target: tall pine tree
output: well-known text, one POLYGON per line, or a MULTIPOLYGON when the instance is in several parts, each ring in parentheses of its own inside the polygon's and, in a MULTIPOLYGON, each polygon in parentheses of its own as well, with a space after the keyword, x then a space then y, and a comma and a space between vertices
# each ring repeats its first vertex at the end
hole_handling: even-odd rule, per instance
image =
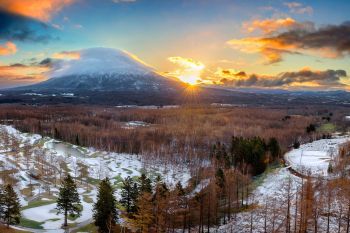
POLYGON ((0 216, 6 223, 8 228, 10 224, 18 224, 20 221, 21 214, 20 213, 20 204, 19 199, 16 192, 14 191, 13 186, 9 184, 4 187, 4 189, 0 191, 0 216))
POLYGON ((80 199, 75 182, 74 181, 70 175, 68 174, 64 179, 60 188, 59 192, 59 196, 57 201, 57 205, 56 209, 57 209, 59 214, 62 213, 64 214, 64 227, 68 227, 67 220, 68 214, 75 216, 75 215, 80 216, 81 212, 80 203, 80 199))
POLYGON ((154 208, 154 204, 152 198, 152 186, 151 181, 144 173, 138 178, 139 188, 139 193, 136 202, 136 213, 127 221, 130 228, 142 233, 151 232, 151 228, 154 223, 155 217, 153 212, 154 208))
POLYGON ((139 192, 141 193, 146 192, 151 193, 152 191, 152 184, 150 179, 143 173, 142 172, 141 177, 140 175, 138 182, 139 180, 139 192))
POLYGON ((114 191, 112 186, 108 178, 102 180, 99 186, 99 188, 97 198, 97 202, 94 204, 93 217, 95 221, 95 224, 98 228, 100 233, 108 233, 112 231, 112 228, 115 224, 118 218, 118 216, 116 206, 117 202, 114 196, 114 191))
POLYGON ((123 184, 121 190, 121 198, 119 202, 125 207, 126 212, 129 217, 133 215, 132 214, 136 212, 137 209, 136 204, 137 199, 138 195, 138 187, 136 183, 134 182, 130 176, 128 176, 123 182, 123 184))

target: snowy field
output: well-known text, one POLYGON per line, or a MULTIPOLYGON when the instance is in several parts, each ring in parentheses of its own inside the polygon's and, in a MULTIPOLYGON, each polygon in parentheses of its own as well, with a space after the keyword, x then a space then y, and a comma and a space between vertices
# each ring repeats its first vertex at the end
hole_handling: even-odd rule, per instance
POLYGON ((24 219, 33 221, 37 226, 33 232, 63 232, 60 228, 63 222, 63 215, 57 215, 55 208, 55 203, 58 193, 59 178, 64 175, 64 172, 68 172, 74 177, 76 177, 83 209, 80 217, 68 221, 72 229, 76 229, 90 223, 92 219, 92 205, 96 198, 96 191, 99 180, 109 176, 116 189, 116 195, 119 199, 119 193, 118 189, 121 185, 123 179, 129 176, 134 178, 139 177, 143 171, 153 180, 159 175, 164 181, 171 185, 175 185, 179 180, 185 187, 191 177, 189 170, 186 165, 176 166, 155 161, 150 162, 144 161, 140 155, 123 154, 101 151, 91 148, 82 147, 63 142, 35 134, 22 133, 10 126, 0 125, 0 170, 2 175, 0 177, 0 184, 11 181, 15 186, 20 198, 21 204, 23 208, 22 214, 24 219), (82 168, 85 168, 87 174, 81 176, 82 168), (29 148, 27 154, 25 156, 25 148, 29 148), (36 176, 37 174, 41 174, 39 179, 36 176))
POLYGON ((251 218, 255 219, 254 220, 253 228, 252 232, 263 232, 264 226, 265 205, 268 205, 267 221, 270 222, 274 219, 275 223, 274 231, 271 228, 271 223, 266 232, 281 232, 278 229, 283 225, 285 218, 284 213, 279 212, 279 209, 283 209, 285 204, 287 203, 287 188, 290 184, 290 192, 292 197, 294 196, 301 184, 301 178, 291 174, 288 168, 277 168, 269 173, 266 177, 264 177, 261 183, 252 193, 249 198, 248 203, 252 204, 256 206, 253 210, 249 210, 240 212, 227 224, 223 225, 216 229, 212 229, 211 232, 226 233, 249 233, 250 231, 251 218), (275 208, 276 212, 271 211, 275 208))
MULTIPOLYGON (((99 151, 93 148, 86 148, 34 134, 22 133, 10 126, 0 125, 0 171, 9 172, 9 176, 15 180, 15 186, 20 198, 23 209, 22 214, 24 219, 37 223, 35 228, 20 226, 20 228, 36 232, 64 232, 60 228, 63 222, 63 215, 57 215, 55 202, 58 194, 58 181, 62 171, 69 172, 72 176, 76 177, 82 204, 82 217, 68 219, 71 229, 75 230, 88 224, 92 221, 92 209, 93 203, 96 199, 96 186, 99 180, 105 177, 109 177, 117 190, 116 194, 119 199, 118 188, 126 176, 137 177, 144 171, 154 179, 159 174, 165 182, 173 185, 180 180, 185 187, 191 176, 186 166, 173 166, 154 161, 150 163, 142 160, 142 156, 99 151), (33 171, 37 172, 41 171, 44 175, 38 180, 32 177, 33 171), (87 169, 87 178, 81 178, 81 169, 84 165, 87 169), (24 148, 29 145, 30 156, 25 156, 24 148), (14 151, 15 140, 17 143, 18 151, 14 151)), ((212 229, 213 232, 249 232, 251 219, 254 218, 254 232, 260 232, 256 229, 263 229, 264 223, 264 206, 268 204, 270 211, 267 221, 275 221, 275 227, 283 226, 284 218, 283 214, 272 215, 271 209, 285 209, 275 203, 286 203, 286 191, 289 182, 292 197, 301 186, 301 178, 291 173, 288 168, 278 168, 271 171, 259 181, 246 202, 257 207, 250 210, 246 210, 236 214, 236 218, 218 228, 212 229)), ((333 139, 324 139, 301 145, 299 149, 293 149, 284 156, 290 167, 303 174, 310 170, 314 175, 327 175, 328 164, 337 156, 339 145, 350 140, 350 137, 340 137, 333 139)), ((202 180, 193 192, 199 191, 208 185, 209 180, 202 180)), ((4 183, 9 178, 1 174, 0 183, 4 183)))
POLYGON ((346 142, 350 141, 350 137, 338 137, 333 139, 323 139, 315 141, 314 142, 301 145, 300 148, 291 150, 291 151, 285 154, 286 163, 290 166, 296 171, 304 175, 308 175, 309 172, 313 176, 329 176, 327 171, 330 163, 334 161, 338 155, 338 150, 340 145, 346 142))
MULTIPOLYGON (((338 156, 338 152, 339 146, 346 142, 350 141, 350 136, 346 137, 339 137, 332 139, 324 139, 301 145, 299 149, 294 149, 285 154, 285 159, 289 167, 278 168, 268 173, 257 186, 250 196, 248 203, 256 205, 255 208, 238 213, 230 222, 212 230, 212 232, 225 233, 239 233, 250 232, 252 226, 252 232, 264 232, 265 217, 270 224, 266 232, 285 232, 285 213, 279 211, 286 209, 288 185, 290 188, 291 200, 291 213, 295 212, 295 195, 301 188, 302 179, 291 172, 290 167, 293 169, 301 174, 306 175, 310 172, 315 176, 321 175, 326 177, 329 164, 338 156), (271 229, 271 222, 274 221, 274 229, 271 229), (254 225, 250 225, 253 218, 254 225)), ((330 218, 330 224, 331 232, 335 232, 338 227, 337 217, 330 218)), ((327 224, 325 216, 319 216, 319 223, 320 224, 319 231, 325 232, 326 229, 323 229, 327 224)), ((294 216, 291 216, 292 230, 294 226, 294 216)))

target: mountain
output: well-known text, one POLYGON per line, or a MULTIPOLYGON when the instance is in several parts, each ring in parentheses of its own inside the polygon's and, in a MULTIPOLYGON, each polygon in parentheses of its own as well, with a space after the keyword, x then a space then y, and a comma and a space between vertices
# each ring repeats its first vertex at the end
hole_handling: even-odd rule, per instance
POLYGON ((73 59, 61 60, 56 60, 52 62, 50 71, 47 75, 49 79, 40 83, 28 86, 17 88, 17 90, 45 91, 52 90, 68 92, 75 91, 81 92, 82 91, 148 91, 165 92, 177 90, 182 85, 179 82, 163 76, 156 73, 154 69, 127 52, 115 49, 105 48, 91 48, 76 52, 73 59))
POLYGON ((60 104, 64 103, 73 104, 120 105, 170 105, 186 103, 224 103, 236 105, 245 105, 264 106, 268 105, 279 106, 284 106, 317 104, 350 106, 350 93, 346 92, 297 92, 281 90, 267 90, 237 88, 233 89, 214 86, 199 86, 188 88, 188 85, 176 80, 165 77, 159 74, 151 67, 144 63, 134 56, 121 50, 105 48, 91 48, 78 51, 73 54, 65 53, 70 59, 47 60, 42 64, 50 65, 50 72, 46 74, 49 80, 37 84, 0 91, 0 103, 44 104, 60 104))

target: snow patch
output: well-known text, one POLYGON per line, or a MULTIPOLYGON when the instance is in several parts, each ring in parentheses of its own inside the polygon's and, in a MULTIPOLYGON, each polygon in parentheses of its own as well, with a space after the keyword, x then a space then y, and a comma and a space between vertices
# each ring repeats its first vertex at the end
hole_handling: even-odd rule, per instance
POLYGON ((291 166, 294 170, 302 174, 306 175, 310 172, 313 177, 319 175, 324 176, 328 176, 328 172, 327 172, 330 162, 334 161, 338 154, 339 146, 344 143, 350 141, 350 137, 339 137, 332 139, 323 139, 315 141, 314 142, 301 145, 300 148, 291 150, 291 151, 285 154, 285 159, 287 164, 291 166))

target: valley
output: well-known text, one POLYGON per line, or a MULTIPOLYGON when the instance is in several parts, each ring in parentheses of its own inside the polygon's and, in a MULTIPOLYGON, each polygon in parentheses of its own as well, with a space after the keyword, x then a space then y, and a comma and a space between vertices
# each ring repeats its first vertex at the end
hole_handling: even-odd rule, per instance
MULTIPOLYGON (((165 218, 171 219, 173 208, 188 212, 191 225, 183 221, 181 212, 176 213, 173 225, 164 225, 180 230, 184 223, 188 232, 206 228, 211 232, 257 232, 261 231, 274 232, 284 232, 286 227, 295 228, 305 227, 303 222, 303 209, 307 203, 303 196, 310 185, 323 184, 329 178, 333 178, 336 186, 342 174, 347 173, 347 145, 350 141, 350 137, 347 132, 346 109, 336 108, 331 112, 316 107, 307 111, 299 109, 275 109, 226 106, 172 106, 161 108, 150 106, 146 107, 128 106, 112 108, 74 106, 55 107, 3 106, 0 116, 3 122, 0 128, 0 140, 1 182, 13 184, 19 196, 21 207, 21 220, 15 229, 33 232, 64 232, 62 215, 57 213, 56 204, 62 179, 68 174, 74 178, 81 201, 81 215, 68 217, 68 225, 70 232, 86 232, 82 229, 92 229, 94 204, 97 200, 97 193, 99 182, 108 176, 115 190, 114 196, 121 201, 124 183, 130 176, 136 183, 142 174, 146 174, 155 186, 160 178, 169 189, 168 204, 164 210, 165 218), (254 170, 244 170, 245 164, 225 166, 227 158, 233 164, 239 164, 239 143, 260 143, 253 137, 248 141, 238 135, 258 135, 266 138, 266 146, 272 145, 268 135, 276 135, 281 147, 276 159, 264 157, 269 160, 262 171, 254 170), (179 182, 184 189, 186 199, 188 203, 186 208, 176 207, 169 202, 174 199, 179 182), (216 200, 209 196, 218 195, 218 172, 221 168, 224 173, 223 196, 216 200), (229 132, 235 132, 237 142, 230 142, 228 127, 232 127, 229 132), (190 132, 195 133, 190 137, 196 141, 189 140, 179 141, 190 132), (215 129, 215 134, 205 135, 199 130, 208 127, 204 132, 209 132, 215 129), (210 222, 201 222, 201 215, 209 216, 210 222), (313 129, 312 124, 316 124, 316 131, 307 133, 306 128, 313 129), (137 144, 145 140, 143 135, 148 135, 147 144, 137 144), (190 128, 180 130, 185 122, 190 128), (211 199, 216 202, 209 204, 205 203, 211 199), (104 139, 102 145, 97 139, 104 139), (198 198, 202 198, 203 202, 197 202, 198 198), (296 138, 301 145, 295 144, 296 138), (331 114, 330 124, 327 118, 331 114), (313 114, 317 108, 318 115, 313 114), (213 143, 206 144, 207 139, 213 143), (329 127, 331 123, 337 127, 329 127), (215 138, 223 143, 215 142, 215 138), (161 141, 159 135, 164 135, 161 141), (291 222, 287 227, 286 221, 291 222), (151 132, 158 134, 152 136, 151 132), (259 121, 256 116, 261 116, 259 121), (190 151, 188 145, 192 145, 190 151)), ((335 206, 332 216, 318 216, 319 229, 324 229, 328 220, 332 231, 339 228, 337 213, 339 206, 335 206)), ((129 220, 124 214, 124 210, 118 205, 120 216, 119 227, 130 230, 129 220)), ((341 198, 347 198, 339 193, 339 197, 332 199, 338 205, 341 198)), ((317 205, 317 211, 325 211, 326 206, 317 205)), ((275 151, 271 149, 265 156, 271 156, 275 151)), ((316 198, 325 198, 326 193, 316 198)), ((346 228, 342 223, 340 229, 346 228)))
POLYGON ((175 0, 0 0, 0 233, 350 233, 350 1, 262 0, 175 0))

